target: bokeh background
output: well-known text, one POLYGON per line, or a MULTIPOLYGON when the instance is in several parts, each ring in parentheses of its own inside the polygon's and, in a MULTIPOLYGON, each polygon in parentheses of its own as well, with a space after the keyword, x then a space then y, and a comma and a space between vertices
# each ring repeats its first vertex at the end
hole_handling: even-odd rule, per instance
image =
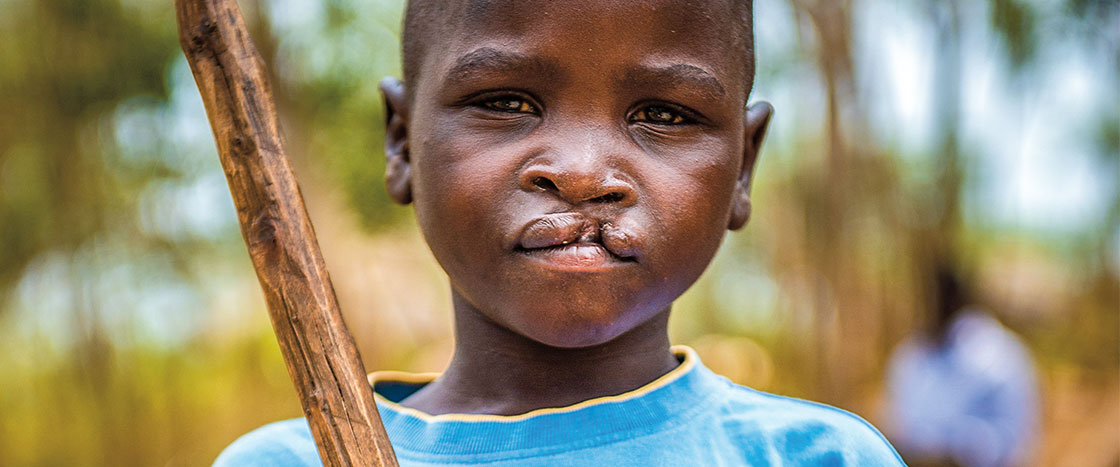
MULTIPOLYGON (((753 98, 770 100, 777 110, 754 183, 755 216, 746 230, 730 235, 706 275, 678 302, 672 323, 673 341, 693 345, 713 369, 759 389, 824 401, 855 411, 881 426, 891 425, 883 406, 884 370, 890 349, 924 323, 931 304, 931 267, 946 258, 966 268, 979 301, 1022 337, 1034 355, 1041 389, 1042 437, 1030 456, 1038 466, 1118 465, 1120 444, 1120 4, 1110 0, 755 0, 758 74, 753 98)), ((235 437, 266 422, 301 415, 247 256, 198 92, 177 44, 172 0, 0 0, 0 384, 0 465, 206 465, 235 437)), ((376 85, 382 75, 399 75, 400 0, 241 0, 258 46, 269 64, 292 157, 346 316, 369 369, 441 370, 451 350, 450 295, 443 276, 420 237, 409 209, 389 204, 382 185, 382 112, 376 85)))

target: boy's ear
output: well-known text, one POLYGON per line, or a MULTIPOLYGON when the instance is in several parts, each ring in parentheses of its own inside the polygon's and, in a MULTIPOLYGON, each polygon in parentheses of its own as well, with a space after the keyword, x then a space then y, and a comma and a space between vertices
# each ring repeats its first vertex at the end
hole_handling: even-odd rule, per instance
POLYGON ((385 172, 386 186, 391 199, 400 204, 408 204, 412 201, 411 184, 411 167, 408 138, 408 104, 404 85, 399 79, 392 77, 384 77, 380 83, 380 90, 383 98, 386 127, 385 140, 386 168, 385 172))
POLYGON ((758 102, 746 108, 744 124, 745 128, 742 167, 734 191, 728 229, 737 230, 743 227, 750 218, 751 210, 750 189, 752 176, 762 142, 765 136, 771 116, 774 108, 767 102, 758 102))

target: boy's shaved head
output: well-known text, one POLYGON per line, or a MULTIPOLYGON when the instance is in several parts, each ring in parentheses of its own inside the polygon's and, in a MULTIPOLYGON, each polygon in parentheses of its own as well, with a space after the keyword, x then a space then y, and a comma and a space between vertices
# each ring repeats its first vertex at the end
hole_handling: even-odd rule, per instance
POLYGON ((402 56, 404 80, 408 85, 408 89, 412 88, 423 57, 428 49, 434 45, 428 36, 434 30, 446 31, 450 26, 449 18, 455 15, 448 12, 460 9, 462 2, 458 1, 430 0, 410 0, 407 4, 402 37, 402 56))
MULTIPOLYGON (((402 36, 402 56, 404 80, 406 89, 410 96, 416 85, 416 79, 429 49, 441 47, 441 38, 451 36, 455 29, 462 25, 471 25, 471 19, 480 16, 500 4, 503 0, 409 0, 407 5, 402 36)), ((739 33, 734 42, 736 49, 743 51, 745 55, 746 77, 749 82, 753 82, 755 67, 753 44, 753 0, 721 0, 732 12, 727 17, 737 21, 736 29, 739 33)))

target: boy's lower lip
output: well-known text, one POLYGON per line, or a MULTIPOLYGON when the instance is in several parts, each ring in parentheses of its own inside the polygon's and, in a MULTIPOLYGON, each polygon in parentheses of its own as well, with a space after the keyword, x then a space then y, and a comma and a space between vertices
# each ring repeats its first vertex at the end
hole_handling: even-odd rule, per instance
POLYGON ((625 265, 633 262, 626 259, 617 257, 600 244, 594 243, 573 243, 545 248, 519 250, 523 255, 557 269, 580 271, 593 271, 625 265))

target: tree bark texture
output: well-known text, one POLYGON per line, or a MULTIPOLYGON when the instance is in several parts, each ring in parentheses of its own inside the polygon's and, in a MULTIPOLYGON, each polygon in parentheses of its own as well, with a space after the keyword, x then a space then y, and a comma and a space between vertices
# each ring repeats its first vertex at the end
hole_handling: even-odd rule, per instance
POLYGON ((236 0, 176 0, 180 41, 202 96, 236 208, 241 230, 263 290, 276 335, 290 375, 296 387, 324 464, 328 466, 397 466, 396 460, 379 416, 371 388, 353 340, 342 319, 338 302, 294 175, 286 157, 271 89, 266 79, 262 59, 252 43, 236 0))

